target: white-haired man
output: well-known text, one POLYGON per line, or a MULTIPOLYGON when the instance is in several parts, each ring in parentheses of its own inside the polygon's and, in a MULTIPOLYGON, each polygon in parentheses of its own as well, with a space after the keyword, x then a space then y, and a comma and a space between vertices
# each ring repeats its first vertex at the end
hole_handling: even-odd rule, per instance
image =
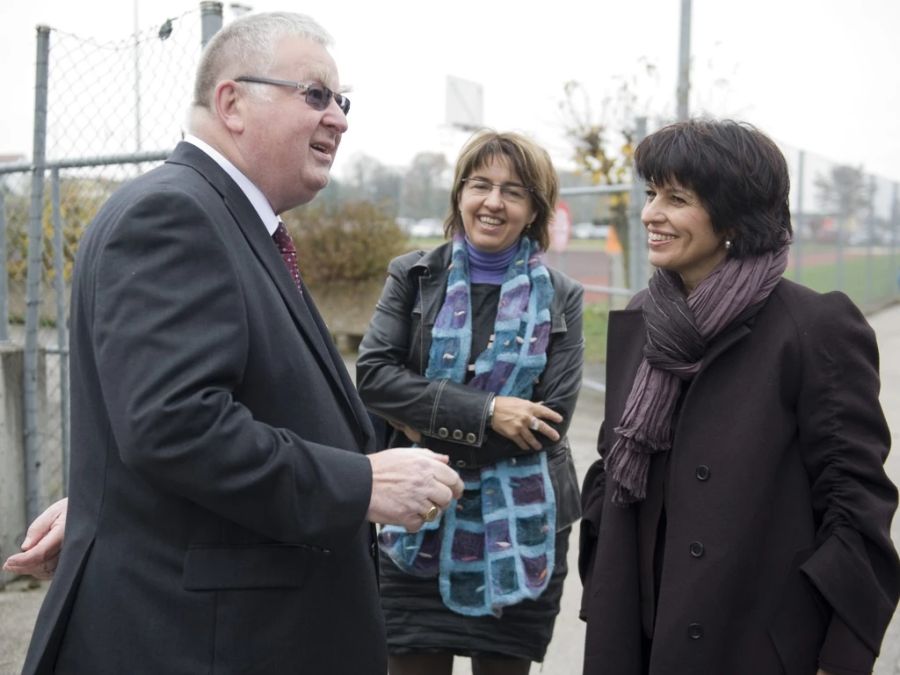
POLYGON ((67 525, 62 555, 36 625, 24 673, 299 673, 360 675, 387 671, 372 523, 399 523, 414 531, 462 492, 461 480, 442 457, 423 449, 399 448, 375 453, 373 428, 296 268, 296 252, 277 214, 311 200, 324 186, 348 119, 349 101, 342 94, 327 34, 308 17, 283 12, 245 16, 226 27, 208 45, 198 70, 189 134, 163 165, 119 190, 102 209, 81 242, 73 285, 71 320, 72 383, 72 452, 67 525))

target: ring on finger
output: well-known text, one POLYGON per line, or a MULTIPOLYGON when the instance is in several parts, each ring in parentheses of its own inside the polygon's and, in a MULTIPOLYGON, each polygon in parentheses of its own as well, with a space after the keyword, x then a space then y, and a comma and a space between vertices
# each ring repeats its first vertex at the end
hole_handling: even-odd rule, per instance
POLYGON ((536 417, 533 416, 530 421, 529 425, 529 429, 532 431, 537 431, 539 428, 540 424, 540 420, 536 417))
POLYGON ((432 506, 421 516, 425 522, 431 522, 435 520, 441 511, 437 505, 432 504, 432 506))

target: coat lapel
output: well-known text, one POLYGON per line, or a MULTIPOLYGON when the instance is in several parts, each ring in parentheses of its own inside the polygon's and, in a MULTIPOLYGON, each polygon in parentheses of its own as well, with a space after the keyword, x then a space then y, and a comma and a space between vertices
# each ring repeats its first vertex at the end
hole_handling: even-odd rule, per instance
POLYGON ((451 243, 446 243, 425 254, 415 266, 414 269, 421 270, 418 275, 420 280, 422 321, 423 327, 433 325, 440 310, 445 293, 450 261, 451 243))
POLYGON ((708 346, 703 358, 703 363, 697 375, 699 376, 712 362, 736 343, 751 333, 748 323, 741 323, 729 329, 726 333, 716 336, 708 346))
POLYGON ((187 165, 198 170, 222 197, 227 208, 231 212, 249 247, 277 288, 302 336, 326 372, 330 374, 348 409, 357 422, 356 426, 362 447, 367 447, 375 442, 369 419, 358 399, 355 389, 331 340, 330 336, 310 297, 309 302, 298 291, 277 248, 252 205, 237 185, 219 165, 203 151, 188 143, 180 143, 167 161, 187 165))
POLYGON ((360 446, 367 452, 375 449, 375 432, 368 414, 359 396, 340 355, 322 318, 311 296, 308 292, 305 296, 309 313, 316 325, 326 350, 329 354, 333 373, 341 384, 344 398, 357 422, 356 428, 359 432, 360 446))

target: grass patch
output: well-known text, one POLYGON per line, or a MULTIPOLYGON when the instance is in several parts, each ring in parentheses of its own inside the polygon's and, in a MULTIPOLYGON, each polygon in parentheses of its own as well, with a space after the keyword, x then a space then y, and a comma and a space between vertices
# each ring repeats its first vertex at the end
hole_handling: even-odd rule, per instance
POLYGON ((819 292, 827 292, 839 289, 845 293, 862 309, 877 307, 897 298, 900 291, 898 287, 899 280, 898 258, 887 255, 874 255, 870 257, 863 256, 859 257, 845 258, 841 263, 835 262, 811 265, 804 263, 801 271, 791 268, 786 272, 785 277, 794 280, 819 292))
POLYGON ((585 341, 585 364, 605 364, 607 335, 608 313, 607 305, 590 304, 584 306, 583 317, 583 329, 585 341))

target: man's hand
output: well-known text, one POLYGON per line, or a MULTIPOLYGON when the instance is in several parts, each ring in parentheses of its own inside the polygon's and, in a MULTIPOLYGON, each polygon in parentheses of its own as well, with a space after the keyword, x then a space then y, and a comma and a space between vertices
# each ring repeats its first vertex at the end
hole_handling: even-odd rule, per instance
POLYGON ((10 556, 4 564, 3 569, 14 574, 29 575, 45 580, 52 578, 58 563, 64 537, 67 509, 67 499, 61 499, 50 506, 30 525, 21 546, 23 552, 10 556))
POLYGON ((401 525, 411 532, 419 530, 425 522, 425 515, 433 505, 444 511, 453 498, 461 497, 463 490, 463 482, 457 473, 448 466, 449 458, 423 448, 392 448, 367 456, 372 464, 373 478, 372 492, 367 518, 374 523, 401 525))
POLYGON ((561 422, 563 418, 560 414, 544 405, 516 397, 498 396, 494 400, 494 409, 491 425, 493 430, 516 443, 523 450, 530 448, 534 450, 540 450, 542 446, 540 442, 534 434, 539 433, 555 442, 559 440, 559 433, 543 420, 549 420, 556 423, 561 422))

